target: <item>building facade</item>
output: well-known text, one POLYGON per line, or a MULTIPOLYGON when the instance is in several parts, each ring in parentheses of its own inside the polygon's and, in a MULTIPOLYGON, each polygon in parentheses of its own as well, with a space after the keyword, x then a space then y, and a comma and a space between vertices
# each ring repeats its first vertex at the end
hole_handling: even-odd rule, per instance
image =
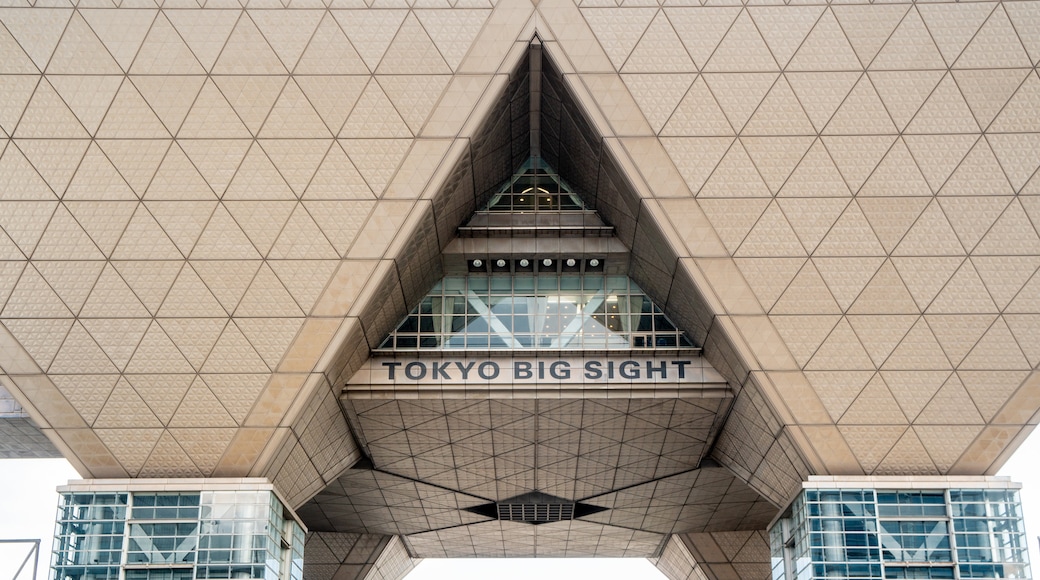
POLYGON ((956 477, 946 478, 920 477, 911 482, 880 478, 837 478, 811 477, 794 501, 769 528, 773 579, 815 578, 1030 578, 1027 543, 1017 485, 1005 481, 986 478, 956 477))
MULTIPOLYGON (((994 473, 1039 420, 1040 180, 1040 5, 1033 1, 921 2, 490 0, 78 0, 7 0, 0 11, 0 384, 9 395, 1 421, 4 456, 63 455, 88 479, 128 479, 127 508, 137 479, 264 478, 307 529, 305 578, 397 578, 423 556, 619 556, 652 558, 671 578, 769 578, 771 521, 817 477, 981 476, 994 473)), ((949 551, 962 578, 984 568, 955 555, 956 529, 949 551)))

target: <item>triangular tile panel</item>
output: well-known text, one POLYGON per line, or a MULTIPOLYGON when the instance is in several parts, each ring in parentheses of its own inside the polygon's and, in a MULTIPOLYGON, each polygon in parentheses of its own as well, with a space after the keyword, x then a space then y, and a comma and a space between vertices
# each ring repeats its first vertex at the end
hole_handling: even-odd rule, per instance
POLYGON ((330 13, 323 18, 319 24, 312 39, 296 65, 294 72, 298 75, 328 75, 332 74, 341 75, 359 75, 369 73, 369 69, 336 21, 330 13))
POLYGON ((456 70, 491 14, 492 10, 457 8, 451 11, 435 10, 415 10, 416 16, 452 70, 456 70))
MULTIPOLYGON (((673 73, 694 72, 696 67, 663 11, 658 12, 625 62, 621 70, 626 73, 673 73)), ((628 13, 632 12, 632 8, 625 8, 626 22, 628 13)))
POLYGON ((184 121, 178 133, 178 138, 199 139, 220 138, 218 139, 247 138, 252 136, 248 129, 234 111, 228 101, 213 82, 211 77, 203 86, 196 100, 184 121))
POLYGON ((89 142, 85 140, 70 140, 34 139, 16 141, 17 146, 28 160, 56 193, 64 192, 86 151, 89 142))
POLYGON ((974 250, 974 255, 1033 255, 1040 247, 1040 242, 1035 229, 1027 217, 1020 203, 1016 197, 1011 203, 974 250))
POLYGON ((748 12, 781 67, 786 68, 794 54, 803 43, 824 12, 824 8, 819 6, 756 6, 748 8, 748 12))
POLYGON ((875 169, 894 144, 894 136, 888 135, 866 136, 835 136, 824 136, 821 140, 838 170, 846 182, 848 188, 853 192, 858 191, 866 180, 875 169))
POLYGON ((816 134, 809 119, 805 114, 793 91, 784 76, 780 76, 771 88, 743 129, 742 134, 747 135, 805 135, 810 136, 816 134))
POLYGON ((848 310, 850 314, 919 314, 919 309, 912 298, 910 292, 891 261, 885 261, 867 284, 848 310))
MULTIPOLYGON (((211 61, 205 69, 171 23, 166 13, 161 12, 155 19, 129 69, 130 74, 168 75, 175 74, 187 75, 204 74, 212 64, 211 61)), ((172 11, 168 14, 176 19, 186 16, 184 11, 172 11)), ((204 26, 205 32, 213 32, 210 26, 204 26)), ((190 32, 196 32, 195 28, 185 28, 190 32)), ((220 41, 221 46, 227 34, 220 41)), ((192 17, 192 25, 197 24, 192 17)), ((220 21, 219 17, 213 21, 220 21)))
POLYGON ((106 319, 86 319, 80 320, 84 327, 105 353, 120 370, 125 368, 149 325, 149 320, 145 318, 110 318, 106 319))
POLYGON ((144 429, 133 428, 109 429, 101 428, 96 431, 99 438, 130 475, 136 476, 139 472, 162 432, 160 428, 144 429))
MULTIPOLYGON (((640 107, 655 132, 660 132, 666 123, 673 115, 681 99, 685 104, 689 98, 688 92, 695 77, 691 74, 654 74, 623 74, 622 78, 636 102, 640 107)), ((676 130, 675 126, 683 122, 677 119, 675 123, 669 122, 669 126, 676 130)), ((685 111, 679 115, 685 116, 690 114, 685 111)), ((728 123, 723 126, 728 127, 728 123)))
POLYGON ((921 443, 912 428, 906 430, 903 436, 886 456, 875 472, 879 475, 914 475, 933 474, 938 471, 934 464, 923 464, 919 458, 927 455, 927 451, 921 443))
POLYGON ((971 260, 980 277, 1000 311, 1007 307, 1011 300, 1016 296, 1036 270, 1040 261, 1034 256, 973 256, 971 260))
POLYGON ((992 69, 988 70, 956 70, 951 73, 956 81, 959 88, 981 128, 986 129, 1026 78, 1028 71, 1019 69, 992 69))
POLYGON ((804 256, 806 253, 787 219, 774 202, 768 206, 737 250, 734 255, 738 257, 757 257, 770 256, 797 257, 804 256))
POLYGON ((438 50, 433 41, 422 26, 414 14, 409 14, 404 20, 394 39, 390 44, 378 66, 373 70, 380 74, 431 74, 450 73, 451 69, 438 50))
POLYGON ((169 422, 169 427, 191 427, 198 428, 221 427, 235 427, 235 422, 223 407, 209 388, 201 379, 196 378, 187 391, 169 422))
POLYGON ((706 74, 702 76, 711 92, 730 122, 731 126, 739 133, 756 109, 779 78, 776 73, 745 73, 741 74, 706 74))
POLYGON ((600 39, 600 43, 616 69, 621 69, 647 28, 659 12, 657 8, 586 8, 581 10, 582 15, 588 23, 593 33, 600 39))
POLYGON ((802 162, 810 147, 815 143, 815 139, 807 136, 801 137, 777 136, 779 137, 743 137, 741 141, 756 167, 771 191, 775 193, 780 190, 796 168, 802 162))
POLYGON ((138 196, 143 195, 160 164, 171 146, 172 140, 98 140, 95 144, 102 150, 125 181, 138 196))
MULTIPOLYGON (((369 81, 369 75, 352 75, 350 76, 295 76, 296 82, 321 118, 332 131, 338 133, 357 100, 369 81)), ((384 89, 394 92, 384 84, 384 89)), ((399 77, 405 80, 413 77, 399 77)))
POLYGON ((958 367, 961 370, 1028 370, 1032 367, 1025 357, 1013 335, 1003 319, 998 318, 958 367))
POLYGON ((880 257, 814 257, 813 261, 831 293, 843 311, 848 310, 866 286, 873 278, 879 269, 883 265, 884 259, 880 257))
POLYGON ((839 107, 856 85, 863 73, 858 72, 802 72, 788 71, 784 75, 816 130, 820 131, 825 127, 839 107))
POLYGON ((136 374, 144 373, 153 374, 189 374, 195 371, 179 351, 165 332, 154 320, 151 325, 145 333, 133 355, 126 367, 126 372, 136 374))
MULTIPOLYGON (((714 96, 708 88, 702 77, 698 77, 689 88, 670 116, 667 123, 661 131, 661 135, 717 135, 722 136, 734 134, 734 130, 726 116, 720 108, 714 96)), ((625 79, 637 102, 641 102, 640 97, 642 93, 632 87, 627 75, 625 79)), ((654 114, 647 118, 654 124, 654 114)), ((667 147, 668 141, 663 141, 667 147)))
POLYGON ((975 133, 979 131, 979 126, 952 76, 948 74, 940 81, 905 129, 907 133, 915 134, 975 133))
POLYGON ((285 74, 289 71, 281 62, 269 43, 246 12, 242 12, 240 17, 222 49, 212 69, 213 74, 239 74, 252 75, 263 74, 274 75, 285 74))
POLYGON ((986 421, 991 421, 1002 406, 1001 401, 1006 401, 1020 386, 1029 373, 1025 371, 982 371, 960 370, 957 374, 974 401, 977 409, 986 421))
POLYGON ((697 196, 701 198, 720 197, 754 197, 769 198, 772 194, 769 190, 739 138, 731 146, 712 173, 697 196))
POLYGON ((839 107, 824 129, 823 133, 829 135, 882 135, 895 133, 895 126, 876 91, 866 75, 863 75, 839 107))
POLYGON ((27 319, 5 318, 2 322, 3 326, 14 336, 39 367, 45 369, 50 367, 59 349, 65 340, 73 324, 73 319, 27 319))
POLYGON ((831 71, 846 70, 853 71, 861 69, 861 65, 853 48, 831 10, 825 10, 813 29, 803 43, 799 46, 798 51, 787 65, 785 69, 796 71, 800 70, 809 71, 831 71))
POLYGON ((889 425, 894 425, 906 424, 906 419, 891 393, 889 388, 880 375, 876 375, 859 394, 839 421, 839 425, 870 425, 874 424, 889 425))
MULTIPOLYGON (((407 124, 412 134, 418 134, 427 120, 448 84, 449 77, 444 75, 401 76, 395 75, 381 75, 375 79, 400 116, 407 124)), ((334 132, 339 131, 343 123, 332 127, 334 132)))
POLYGON ((930 304, 926 312, 938 314, 995 313, 996 307, 970 260, 966 260, 952 277, 945 287, 930 304))
POLYGON ((1035 70, 1028 75, 1023 83, 1011 98, 988 129, 994 132, 1025 132, 1034 133, 1040 131, 1040 122, 1035 115, 1030 114, 1030 103, 1034 103, 1040 93, 1040 79, 1035 70))
POLYGON ((122 80, 121 76, 111 75, 54 75, 49 77, 49 82, 62 98, 90 134, 96 134, 101 121, 120 88, 122 80))
POLYGON ((37 243, 32 255, 33 259, 40 260, 58 260, 62 258, 77 260, 101 260, 105 257, 79 224, 66 207, 62 205, 55 210, 44 234, 37 243))
POLYGON ((849 315, 847 319, 876 365, 881 366, 917 320, 919 316, 913 315, 849 315))
POLYGON ((75 13, 69 22, 61 40, 51 58, 46 71, 49 74, 89 74, 93 75, 120 74, 122 70, 103 45, 97 36, 79 13, 75 13))
POLYGON ((55 9, 49 10, 28 8, 13 8, 5 10, 4 25, 21 47, 32 59, 38 69, 42 71, 47 67, 48 62, 65 30, 66 26, 73 14, 73 10, 61 9, 55 9))
POLYGON ((913 326, 882 366, 882 370, 946 370, 952 368, 948 358, 936 339, 934 334, 928 326, 924 319, 919 319, 917 323, 913 326))
POLYGON ((93 289, 79 312, 79 316, 85 318, 114 318, 127 317, 148 318, 149 314, 146 308, 140 302, 113 267, 109 265, 101 273, 94 284, 93 289))
POLYGON ((787 316, 771 315, 770 319, 793 356, 799 365, 804 366, 810 359, 830 333, 840 318, 836 315, 828 316, 787 316))
POLYGON ((156 313, 167 293, 173 284, 183 265, 180 260, 146 260, 142 261, 114 261, 113 265, 127 283, 152 314, 156 313))
POLYGON ((72 139, 82 139, 90 136, 82 125, 52 86, 47 80, 43 79, 39 84, 24 111, 13 136, 23 138, 72 139))
POLYGON ((297 11, 274 10, 270 11, 252 11, 250 15, 263 36, 271 46, 280 59, 284 67, 289 71, 293 71, 305 49, 312 40, 312 35, 322 19, 332 19, 328 15, 316 10, 301 10, 297 11))
POLYGON ((212 77, 219 90, 252 134, 258 134, 287 83, 286 76, 247 75, 223 75, 212 77))
POLYGON ((283 89, 281 94, 271 110, 259 134, 260 138, 320 138, 331 137, 331 130, 324 123, 295 82, 290 79, 283 89))
POLYGON ((373 79, 367 86, 360 96, 342 128, 337 135, 342 138, 372 138, 385 136, 397 138, 411 138, 412 134, 407 125, 378 83, 373 79))
MULTIPOLYGON (((75 323, 69 332, 47 371, 58 374, 71 374, 75 373, 92 374, 110 374, 119 371, 81 324, 75 323)), ((108 423, 122 422, 124 423, 133 421, 144 422, 149 421, 147 417, 134 418, 128 417, 120 419, 109 417, 108 423)), ((110 397, 110 402, 106 404, 106 408, 113 403, 110 397)))
POLYGON ((863 66, 868 66, 874 59, 894 30, 905 16, 908 9, 906 5, 835 5, 832 9, 844 32, 863 66))
POLYGON ((742 8, 735 6, 667 7, 664 10, 675 30, 686 46, 696 66, 702 68, 714 52, 733 23, 742 12, 742 8))
POLYGON ((72 404, 87 423, 92 424, 107 400, 120 376, 117 375, 51 375, 55 385, 65 398, 72 404))
POLYGON ((934 70, 947 68, 943 59, 920 15, 916 9, 911 8, 886 42, 870 65, 870 70, 934 70))
POLYGON ((234 323, 229 323, 204 363, 202 373, 267 373, 270 369, 234 323))
POLYGON ((1020 67, 1027 68, 1032 64, 1005 10, 999 4, 953 64, 953 68, 966 69, 990 69, 1020 67))
POLYGON ((125 72, 129 69, 142 44, 151 24, 156 17, 157 10, 105 10, 83 9, 78 12, 97 36, 106 49, 125 72))
POLYGON ((1011 202, 1011 196, 975 197, 959 197, 939 198, 939 204, 963 245, 969 252, 973 250, 980 240, 990 229, 1011 202))
POLYGON ((1040 38, 1037 34, 1040 29, 1040 21, 1034 11, 1026 6, 1012 6, 1005 9, 1034 63, 1040 60, 1040 38))
POLYGON ((40 72, 40 71, 29 56, 22 50, 17 41, 5 27, 0 33, 0 50, 5 56, 4 62, 0 67, 0 74, 9 75, 32 75, 40 72))
POLYGON ((835 327, 805 367, 807 371, 814 370, 843 371, 856 370, 875 370, 875 366, 856 335, 846 320, 842 320, 835 327))
POLYGON ((995 314, 957 315, 948 315, 930 314, 925 316, 926 321, 953 365, 958 366, 964 358, 993 323, 998 316, 995 314))
POLYGON ((335 11, 330 12, 335 17, 368 68, 373 71, 377 68, 392 41, 396 35, 408 13, 406 10, 387 9, 370 11, 351 11, 347 12, 335 11))
POLYGON ((1013 188, 1017 192, 1021 191, 1040 166, 1040 138, 1033 134, 996 134, 986 136, 991 148, 1013 188))
POLYGON ((955 6, 948 10, 938 10, 936 6, 922 6, 918 9, 943 56, 947 63, 953 64, 967 45, 977 34, 980 28, 993 12, 993 6, 982 4, 963 4, 955 6))
POLYGON ((933 191, 938 191, 963 159, 977 142, 976 135, 947 135, 943 136, 923 135, 905 135, 903 139, 933 191))
MULTIPOLYGON (((196 370, 201 369, 202 365, 227 323, 227 319, 219 318, 165 318, 157 320, 161 327, 178 348, 181 353, 196 370)), ((167 422, 174 409, 169 409, 169 413, 165 415, 167 422)), ((165 417, 156 410, 157 415, 161 418, 165 417)))
POLYGON ((778 315, 785 314, 839 314, 841 310, 831 294, 811 259, 805 263, 801 270, 790 283, 780 298, 772 308, 770 314, 778 315))
POLYGON ((982 425, 945 426, 934 426, 916 425, 912 428, 941 473, 948 473, 955 463, 983 429, 982 425))
POLYGON ((330 139, 265 139, 258 142, 268 157, 297 196, 301 195, 334 142, 330 139))
POLYGON ((778 71, 780 67, 746 11, 739 14, 706 63, 701 65, 703 70, 709 72, 727 71, 734 72, 755 72, 778 71))
POLYGON ((922 71, 870 71, 867 75, 899 130, 905 129, 940 82, 945 76, 943 71, 926 70, 922 71))

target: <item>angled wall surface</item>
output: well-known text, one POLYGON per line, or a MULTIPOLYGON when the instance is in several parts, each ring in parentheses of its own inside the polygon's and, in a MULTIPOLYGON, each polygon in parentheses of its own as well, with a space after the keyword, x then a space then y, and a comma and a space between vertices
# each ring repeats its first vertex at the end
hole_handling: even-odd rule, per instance
POLYGON ((508 176, 529 150, 526 57, 536 35, 554 68, 542 74, 542 156, 571 178, 631 251, 629 275, 684 329, 728 382, 735 398, 709 456, 762 498, 779 507, 808 474, 979 474, 994 472, 1038 421, 1040 213, 1040 76, 1040 13, 1035 2, 769 4, 675 2, 620 6, 567 0, 288 2, 12 2, 0 11, 0 381, 55 446, 86 476, 268 476, 296 506, 317 495, 363 458, 338 400, 342 386, 389 331, 443 274, 441 253, 492 186, 508 176))

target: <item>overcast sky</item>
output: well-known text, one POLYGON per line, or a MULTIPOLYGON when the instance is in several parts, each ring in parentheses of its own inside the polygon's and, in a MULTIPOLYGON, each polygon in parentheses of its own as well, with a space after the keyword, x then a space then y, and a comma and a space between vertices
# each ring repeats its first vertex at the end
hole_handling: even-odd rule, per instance
MULTIPOLYGON (((57 504, 56 486, 79 477, 65 460, 5 460, 0 463, 2 474, 0 480, 0 538, 42 538, 38 580, 46 580, 57 504)), ((482 580, 488 578, 499 580, 516 580, 534 578, 541 580, 573 580, 577 578, 595 578, 602 580, 663 579, 662 575, 645 560, 549 560, 485 559, 463 560, 439 560, 427 559, 408 576, 408 580, 482 580)), ((1000 473, 1023 483, 1022 497, 1025 513, 1028 539, 1035 575, 1040 558, 1038 539, 1040 532, 1040 430, 1037 430, 1021 447, 1000 473)), ((28 552, 28 546, 12 546, 0 544, 0 580, 11 579, 28 552)), ((32 580, 28 570, 16 580, 32 580)))

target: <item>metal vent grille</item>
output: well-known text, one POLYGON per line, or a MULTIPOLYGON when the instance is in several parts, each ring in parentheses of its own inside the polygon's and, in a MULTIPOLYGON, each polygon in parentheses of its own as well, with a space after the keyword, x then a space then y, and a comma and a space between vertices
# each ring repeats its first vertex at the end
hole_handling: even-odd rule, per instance
POLYGON ((499 520, 535 523, 544 523, 570 520, 574 519, 574 503, 497 503, 499 520))

